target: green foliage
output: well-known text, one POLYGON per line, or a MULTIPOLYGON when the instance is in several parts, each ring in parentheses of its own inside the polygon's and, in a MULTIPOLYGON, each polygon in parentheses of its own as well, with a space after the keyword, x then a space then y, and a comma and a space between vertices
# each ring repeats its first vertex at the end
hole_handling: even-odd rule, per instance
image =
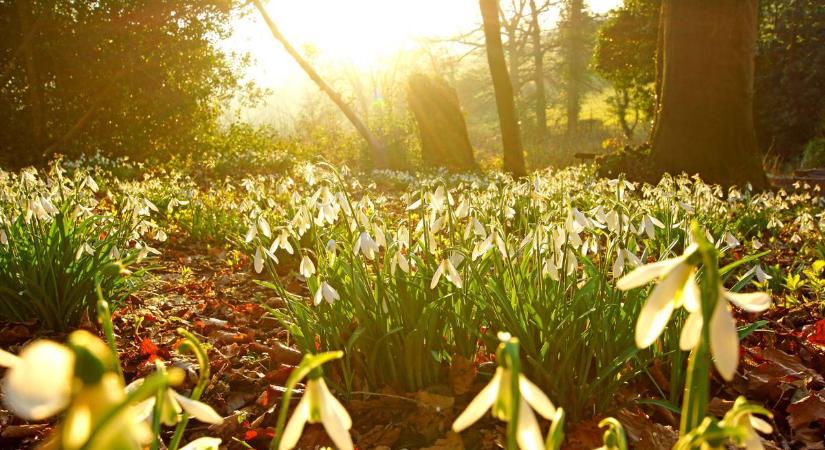
MULTIPOLYGON (((467 175, 434 178, 393 172, 376 173, 368 180, 401 190, 373 196, 374 189, 324 166, 305 166, 292 178, 247 187, 261 209, 249 210, 245 247, 256 271, 268 271, 272 280, 264 283, 286 301, 286 311, 269 311, 290 330, 302 352, 344 350, 345 356, 334 368, 346 389, 390 385, 409 392, 445 381, 446 367, 491 351, 496 342, 494 331, 507 330, 520 340, 524 371, 576 418, 608 408, 614 395, 626 381, 642 374, 652 358, 663 358, 671 369, 671 391, 661 395, 677 403, 684 380, 685 355, 678 348, 678 334, 667 331, 660 347, 640 351, 635 349, 632 329, 644 292, 619 293, 611 280, 642 260, 664 258, 686 246, 688 220, 705 222, 723 254, 738 243, 726 233, 743 233, 730 227, 739 216, 746 225, 756 209, 777 212, 772 198, 734 190, 722 201, 720 189, 687 178, 669 179, 634 195, 635 185, 621 180, 597 181, 584 169, 537 175, 523 182, 467 175), (296 273, 307 284, 287 284, 296 273), (277 193, 290 192, 288 199, 277 193)), ((751 257, 742 257, 742 264, 753 262, 751 257)))
POLYGON ((135 288, 142 270, 130 275, 123 268, 147 256, 153 249, 143 243, 140 237, 152 227, 142 218, 149 213, 146 204, 136 199, 129 199, 121 205, 99 205, 93 194, 97 184, 84 172, 76 172, 74 178, 65 178, 58 164, 46 177, 38 179, 34 171, 26 171, 18 175, 0 172, 0 265, 0 318, 19 321, 38 319, 44 328, 62 330, 77 325, 85 314, 94 315, 97 298, 95 283, 99 282, 103 293, 116 305, 135 288))
POLYGON ((656 69, 655 56, 661 0, 630 0, 624 2, 624 6, 611 11, 607 19, 600 29, 593 61, 594 67, 599 74, 612 83, 616 93, 610 100, 620 123, 625 129, 626 134, 632 131, 626 121, 626 114, 635 110, 637 124, 640 116, 644 119, 652 118, 655 95, 654 88, 656 69))
POLYGON ((825 138, 821 137, 813 139, 806 144, 804 148, 802 160, 800 166, 804 169, 821 168, 825 167, 825 138))
POLYGON ((787 159, 797 159, 808 142, 817 136, 822 137, 821 123, 825 115, 825 3, 818 0, 764 0, 760 2, 761 11, 758 48, 755 63, 755 95, 754 116, 757 133, 763 150, 787 159))
POLYGON ((57 152, 71 156, 101 151, 107 154, 129 155, 135 158, 173 154, 197 148, 200 136, 217 130, 219 107, 235 93, 240 85, 232 64, 215 43, 228 35, 231 0, 198 1, 162 0, 80 2, 65 0, 32 0, 28 1, 0 1, 0 51, 4 64, 4 79, 0 80, 0 146, 6 150, 6 163, 16 166, 45 161, 50 154, 57 152))

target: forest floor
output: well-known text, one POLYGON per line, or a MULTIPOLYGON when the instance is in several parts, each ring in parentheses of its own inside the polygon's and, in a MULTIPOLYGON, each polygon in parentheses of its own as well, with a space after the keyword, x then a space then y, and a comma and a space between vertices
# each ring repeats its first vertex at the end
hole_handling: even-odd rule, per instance
MULTIPOLYGON (((286 331, 259 305, 262 301, 275 308, 283 306, 271 291, 257 284, 245 256, 217 248, 204 252, 202 248, 174 242, 166 249, 144 287, 116 312, 114 318, 121 359, 127 380, 148 375, 154 368, 154 359, 161 358, 188 371, 189 376, 182 390, 190 389, 198 378, 195 358, 175 352, 180 340, 177 327, 187 327, 207 344, 211 363, 211 381, 202 399, 227 418, 221 426, 208 426, 195 422, 190 423, 184 443, 201 435, 220 437, 228 448, 267 448, 271 439, 285 380, 302 355, 291 347, 286 331)), ((777 306, 759 318, 763 327, 744 340, 741 350, 743 362, 733 384, 715 383, 710 411, 720 417, 739 394, 762 403, 774 413, 775 435, 766 444, 767 449, 797 449, 791 442, 805 441, 808 449, 825 448, 825 321, 820 307, 809 304, 791 307, 777 306)), ((466 395, 456 396, 451 386, 439 386, 415 393, 398 392, 388 388, 379 393, 355 393, 347 406, 354 420, 353 437, 360 449, 425 448, 430 450, 499 448, 504 434, 502 423, 488 419, 459 436, 449 430, 453 419, 483 385, 471 367, 457 368, 453 365, 451 382, 473 386, 466 395)), ((632 446, 639 449, 670 448, 677 439, 678 417, 665 406, 637 403, 646 387, 632 385, 621 395, 614 415, 623 423, 632 446)), ((0 448, 34 448, 52 428, 53 424, 29 424, 0 411, 0 448)), ((602 434, 597 425, 602 416, 568 424, 566 448, 578 450, 600 447, 602 434)), ((4 324, 0 329, 0 345, 7 349, 40 336, 34 324, 4 324)), ((315 448, 331 444, 321 426, 310 426, 306 429, 299 448, 315 448)), ((653 365, 649 373, 660 386, 668 386, 667 369, 653 365)))

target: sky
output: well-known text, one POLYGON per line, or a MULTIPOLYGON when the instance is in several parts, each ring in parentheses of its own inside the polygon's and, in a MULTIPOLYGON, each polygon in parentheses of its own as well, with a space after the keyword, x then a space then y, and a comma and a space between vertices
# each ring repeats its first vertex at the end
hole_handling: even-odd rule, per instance
MULTIPOLYGON (((265 6, 271 17, 294 46, 304 51, 309 50, 314 53, 313 61, 325 67, 348 66, 367 71, 377 66, 399 52, 416 48, 422 39, 445 38, 475 29, 481 21, 477 0, 267 0, 265 6)), ((235 21, 232 35, 221 44, 226 50, 251 56, 252 62, 245 75, 259 86, 269 89, 274 95, 268 105, 287 110, 292 109, 305 90, 312 87, 306 76, 272 36, 256 10, 235 21)), ((590 10, 596 13, 602 13, 621 5, 622 0, 585 0, 590 10)))

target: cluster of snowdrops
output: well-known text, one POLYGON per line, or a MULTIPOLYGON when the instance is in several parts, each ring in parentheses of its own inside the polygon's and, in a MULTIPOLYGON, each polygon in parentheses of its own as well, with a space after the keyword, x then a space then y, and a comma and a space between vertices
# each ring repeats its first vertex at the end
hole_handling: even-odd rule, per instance
MULTIPOLYGON (((237 248, 248 253, 253 271, 269 273, 265 284, 285 299, 286 309, 269 311, 289 332, 294 343, 308 355, 289 380, 273 442, 275 449, 296 446, 305 422, 323 423, 337 447, 352 448, 350 417, 327 385, 346 400, 354 390, 377 390, 386 384, 411 392, 443 381, 445 367, 483 357, 499 363, 489 382, 455 421, 453 429, 462 431, 492 409, 493 416, 507 422, 507 448, 559 448, 565 419, 608 410, 614 393, 658 358, 670 366, 670 390, 659 399, 683 407, 680 448, 721 448, 727 443, 760 449, 759 431, 770 432, 767 411, 742 399, 721 420, 706 415, 711 365, 728 381, 737 372, 739 334, 731 312, 732 305, 753 313, 769 308, 771 295, 744 291, 780 291, 785 268, 760 266, 759 259, 785 240, 813 254, 819 251, 822 200, 816 190, 754 194, 747 189, 726 191, 684 177, 664 179, 658 186, 641 186, 622 180, 598 180, 586 168, 535 174, 525 181, 512 181, 503 176, 376 174, 364 179, 322 164, 306 165, 289 175, 222 181, 220 187, 205 189, 175 171, 123 181, 76 167, 66 176, 57 164, 48 175, 3 173, 0 257, 18 265, 3 275, 22 286, 2 302, 12 309, 36 294, 37 276, 23 284, 22 270, 36 273, 45 260, 20 269, 21 247, 32 253, 60 235, 62 244, 51 250, 71 278, 65 282, 83 294, 71 307, 98 315, 105 332, 108 309, 99 302, 94 286, 115 303, 134 277, 122 267, 138 265, 166 240, 164 229, 196 234, 195 220, 210 237, 224 235, 237 248), (306 376, 306 388, 290 420, 286 421, 291 390, 306 376), (552 423, 545 439, 533 410, 552 423), (658 280, 652 291, 642 288, 658 280), (288 281, 298 278, 303 289, 288 281)), ((186 397, 174 391, 182 374, 159 363, 156 375, 127 386, 120 372, 113 338, 107 344, 83 332, 74 332, 66 345, 41 340, 0 361, 9 368, 3 387, 5 404, 22 417, 37 420, 63 412, 58 438, 64 448, 159 448, 163 425, 176 427, 167 448, 178 448, 189 417, 215 424, 221 418, 198 400, 208 378, 207 354, 194 336, 181 331, 201 364, 201 383, 186 397), (64 374, 65 383, 31 383, 37 373, 64 374)), ((624 448, 619 422, 606 420, 605 448, 624 448)), ((26 319, 63 305, 58 297, 36 311, 5 311, 5 317, 26 319)), ((216 448, 218 440, 204 437, 187 444, 191 448, 216 448)))

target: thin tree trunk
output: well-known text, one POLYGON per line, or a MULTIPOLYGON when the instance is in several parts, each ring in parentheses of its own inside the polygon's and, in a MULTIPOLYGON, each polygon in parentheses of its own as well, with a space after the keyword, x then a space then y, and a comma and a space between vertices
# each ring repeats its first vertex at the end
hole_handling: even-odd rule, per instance
POLYGON ((629 126, 626 115, 629 104, 630 104, 628 91, 625 87, 616 91, 616 102, 617 116, 620 125, 626 138, 629 140, 633 140, 633 133, 635 126, 633 128, 629 126))
POLYGON ((368 144, 374 166, 381 168, 387 167, 387 158, 383 147, 371 133, 351 107, 345 102, 339 93, 326 83, 314 69, 290 43, 280 31, 263 6, 260 0, 252 0, 271 32, 274 38, 280 42, 288 53, 300 66, 310 78, 338 107, 368 144))
POLYGON ((661 96, 652 143, 652 158, 655 165, 665 172, 698 174, 707 182, 731 185, 749 182, 759 189, 767 186, 755 135, 753 119, 753 88, 756 35, 757 0, 665 0, 663 23, 663 58, 661 96))
POLYGON ((501 37, 501 28, 499 16, 498 0, 478 0, 483 20, 488 62, 494 87, 495 95, 503 142, 503 169, 516 177, 521 177, 526 175, 524 158, 511 81, 507 69, 501 37))
POLYGON ((566 98, 567 128, 566 133, 568 137, 575 135, 578 125, 581 108, 581 101, 582 81, 588 58, 583 54, 584 50, 582 31, 584 14, 583 10, 584 6, 583 0, 568 0, 568 20, 566 26, 567 35, 565 40, 567 65, 567 81, 566 98))
POLYGON ((658 34, 657 39, 656 56, 656 73, 654 91, 655 92, 653 114, 654 119, 650 134, 651 138, 655 136, 658 125, 659 110, 661 105, 664 65, 664 34, 665 28, 664 23, 664 19, 667 15, 667 1, 662 1, 659 14, 658 34))
POLYGON ((19 0, 17 4, 21 30, 21 44, 26 74, 28 102, 27 106, 30 123, 30 128, 35 148, 41 148, 45 139, 44 100, 44 94, 42 80, 39 73, 33 46, 33 36, 29 34, 34 34, 31 19, 31 3, 27 0, 19 0))
POLYGON ((531 21, 533 48, 534 67, 535 99, 536 133, 539 144, 544 144, 546 138, 547 126, 546 103, 546 90, 544 82, 544 49, 541 40, 541 29, 539 19, 539 11, 534 0, 530 0, 531 14, 531 21))

